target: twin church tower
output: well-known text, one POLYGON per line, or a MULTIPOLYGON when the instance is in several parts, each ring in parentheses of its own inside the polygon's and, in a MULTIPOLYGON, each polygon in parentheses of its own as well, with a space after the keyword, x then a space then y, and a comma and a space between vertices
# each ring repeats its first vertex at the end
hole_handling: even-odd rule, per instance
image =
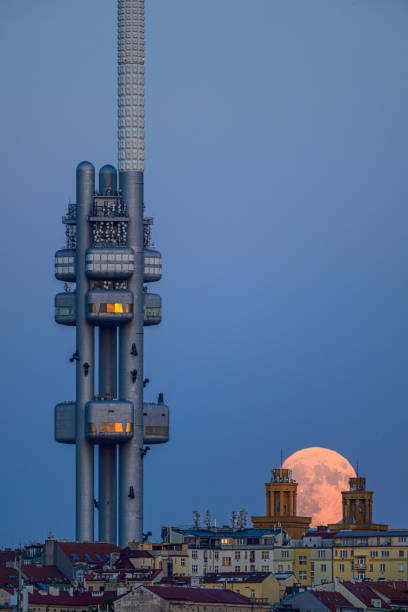
MULTIPOLYGON (((292 478, 292 470, 282 468, 272 469, 271 482, 265 483, 266 493, 266 515, 251 517, 255 528, 273 528, 279 525, 285 529, 291 538, 300 539, 310 526, 313 517, 303 517, 297 515, 297 491, 298 483, 292 478)), ((338 523, 327 525, 331 532, 337 532, 341 530, 386 531, 389 526, 372 523, 373 491, 366 491, 366 479, 358 476, 349 478, 349 491, 341 491, 342 499, 342 521, 338 523)))

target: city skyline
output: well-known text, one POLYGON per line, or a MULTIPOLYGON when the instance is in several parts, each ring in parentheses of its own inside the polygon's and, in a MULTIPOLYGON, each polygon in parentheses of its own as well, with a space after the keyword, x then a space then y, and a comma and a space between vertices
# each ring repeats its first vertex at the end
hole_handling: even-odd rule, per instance
MULTIPOLYGON (((408 494, 402 487, 407 393, 405 370, 408 331, 405 325, 408 185, 405 176, 408 131, 405 116, 408 99, 406 69, 408 11, 404 2, 358 1, 308 3, 258 0, 251 9, 241 0, 199 3, 157 0, 146 3, 147 136, 146 205, 155 218, 155 238, 166 263, 159 293, 166 296, 162 326, 150 331, 144 373, 150 380, 145 396, 153 401, 162 390, 172 409, 171 441, 146 458, 145 528, 157 534, 162 523, 187 523, 194 508, 209 509, 222 523, 234 507, 260 513, 264 504, 262 484, 284 448, 285 456, 303 447, 322 446, 338 451, 361 469, 375 492, 375 521, 404 527, 408 494)), ((90 159, 96 167, 115 162, 115 0, 88 0, 79 6, 61 0, 17 3, 5 0, 0 8, 2 82, 9 84, 0 104, 5 123, 1 162, 6 224, 1 248, 9 262, 4 283, 12 297, 1 304, 6 349, 2 358, 4 417, 10 429, 2 447, 3 481, 8 498, 0 538, 3 544, 45 537, 50 530, 60 537, 74 537, 72 448, 61 449, 53 442, 52 409, 60 400, 71 399, 75 367, 68 361, 75 348, 71 333, 52 324, 53 298, 59 286, 52 278, 52 254, 63 245, 60 217, 74 197, 74 169, 79 160, 90 159)))

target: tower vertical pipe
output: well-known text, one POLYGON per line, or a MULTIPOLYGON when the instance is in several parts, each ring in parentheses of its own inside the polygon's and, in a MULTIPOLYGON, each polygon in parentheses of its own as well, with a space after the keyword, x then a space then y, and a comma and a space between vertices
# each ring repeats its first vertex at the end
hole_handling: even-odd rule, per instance
POLYGON ((141 452, 143 445, 143 326, 144 312, 143 267, 144 244, 143 237, 143 188, 144 152, 144 0, 118 0, 118 154, 119 180, 123 199, 128 208, 128 245, 134 250, 135 258, 134 272, 128 283, 128 287, 134 294, 134 316, 131 322, 121 327, 119 333, 119 395, 121 399, 132 401, 134 405, 133 439, 119 447, 119 545, 126 546, 132 539, 141 543, 143 535, 143 466, 141 452), (131 351, 134 343, 137 351, 131 351))
POLYGON ((143 534, 143 460, 141 454, 143 446, 143 333, 144 311, 143 272, 144 245, 143 240, 143 173, 136 171, 120 172, 120 184, 124 200, 128 207, 129 222, 128 227, 128 244, 135 252, 135 270, 127 286, 134 294, 134 315, 133 320, 119 329, 119 399, 133 401, 134 407, 133 438, 119 447, 119 545, 123 547, 131 541, 141 542, 143 534), (132 350, 132 344, 136 345, 136 356, 132 350))
POLYGON ((87 322, 85 300, 88 289, 88 283, 85 267, 85 254, 90 244, 90 235, 88 219, 92 207, 95 188, 95 168, 90 162, 82 162, 77 166, 76 175, 76 286, 76 349, 78 358, 76 362, 76 540, 93 542, 94 538, 94 450, 93 445, 87 442, 85 435, 85 404, 94 397, 94 327, 87 322))
MULTIPOLYGON (((99 541, 116 544, 117 537, 117 445, 108 446, 99 446, 99 541)), ((117 397, 117 378, 116 374, 117 360, 117 328, 99 327, 99 393, 102 397, 107 396, 117 397)))
MULTIPOLYGON (((99 541, 108 542, 116 544, 117 538, 117 449, 115 444, 110 446, 99 446, 99 516, 98 529, 99 541)), ((99 393, 101 397, 110 396, 117 397, 117 327, 99 327, 99 393)), ((113 196, 117 190, 117 172, 113 166, 105 165, 99 171, 99 194, 104 195, 110 192, 113 196)))

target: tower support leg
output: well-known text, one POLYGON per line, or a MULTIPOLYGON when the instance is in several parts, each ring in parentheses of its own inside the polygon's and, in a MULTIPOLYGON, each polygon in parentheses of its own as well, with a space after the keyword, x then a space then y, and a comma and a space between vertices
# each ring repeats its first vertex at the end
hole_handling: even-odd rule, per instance
MULTIPOLYGON (((115 444, 108 446, 99 446, 99 541, 116 544, 117 536, 117 448, 115 444)), ((117 328, 99 327, 99 393, 101 397, 111 396, 113 398, 117 396, 117 328)))
POLYGON ((90 244, 90 237, 88 220, 93 204, 93 198, 95 190, 95 171, 93 165, 88 162, 83 162, 78 165, 76 175, 77 181, 76 188, 77 194, 76 217, 76 330, 76 349, 78 357, 76 364, 76 540, 92 542, 94 538, 94 447, 86 440, 85 423, 85 404, 94 397, 94 327, 87 322, 85 302, 89 284, 86 276, 85 263, 85 253, 90 244))
POLYGON ((131 541, 141 542, 143 537, 143 460, 141 454, 143 446, 143 340, 144 306, 143 278, 144 268, 143 202, 143 201, 143 172, 129 170, 120 173, 120 184, 124 201, 128 208, 128 244, 135 252, 135 269, 127 287, 134 293, 134 316, 131 322, 120 327, 119 334, 119 398, 133 402, 134 410, 133 436, 130 441, 120 445, 119 450, 119 546, 124 547, 131 541), (136 355, 132 348, 132 344, 136 345, 136 355))

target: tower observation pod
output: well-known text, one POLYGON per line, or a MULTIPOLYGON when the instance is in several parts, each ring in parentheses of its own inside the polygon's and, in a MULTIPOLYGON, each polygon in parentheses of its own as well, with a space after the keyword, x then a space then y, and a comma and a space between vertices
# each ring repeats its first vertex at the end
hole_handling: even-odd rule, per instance
POLYGON ((143 349, 144 327, 160 324, 162 317, 162 296, 148 291, 148 285, 162 278, 162 256, 152 245, 151 234, 153 219, 144 217, 144 0, 118 0, 118 169, 108 164, 99 169, 99 184, 95 187, 95 168, 90 162, 81 162, 76 169, 76 202, 68 204, 68 210, 61 220, 65 226, 66 245, 55 253, 55 277, 64 283, 64 291, 55 295, 55 322, 76 328, 76 344, 70 360, 76 367, 76 400, 60 402, 55 407, 55 438, 57 442, 76 445, 76 540, 94 541, 94 511, 98 508, 98 539, 125 547, 130 541, 143 542, 143 463, 146 452, 145 444, 162 444, 169 440, 169 411, 160 392, 157 402, 144 401, 144 386, 148 382, 143 373, 143 349), (94 447, 98 448, 98 488, 94 492, 94 447))

